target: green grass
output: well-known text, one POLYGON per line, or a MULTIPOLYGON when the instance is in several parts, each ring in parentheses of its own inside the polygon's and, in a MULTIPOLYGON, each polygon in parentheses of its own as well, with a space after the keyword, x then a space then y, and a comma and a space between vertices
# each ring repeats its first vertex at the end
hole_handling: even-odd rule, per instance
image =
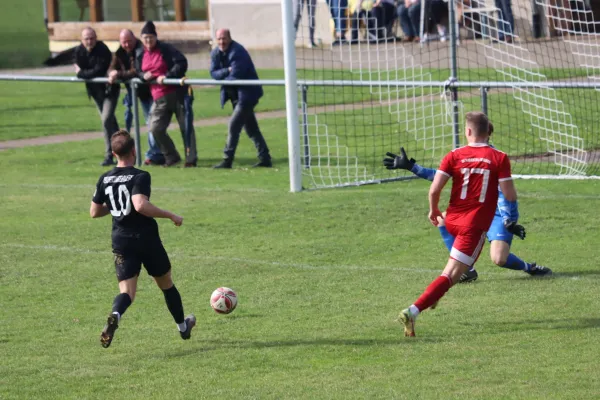
POLYGON ((33 0, 9 0, 2 3, 0 15, 0 35, 3 39, 0 43, 0 69, 41 66, 44 60, 50 56, 47 33, 44 25, 43 8, 43 1, 33 0))
MULTIPOLYGON (((88 100, 84 83, 70 83, 11 82, 5 81, 0 83, 0 112, 11 117, 9 122, 0 125, 0 140, 6 140, 33 137, 48 136, 74 132, 101 131, 101 124, 96 107, 93 100, 88 100)), ((195 93, 194 111, 196 119, 223 116, 231 115, 231 104, 226 105, 225 109, 221 109, 219 97, 219 87, 196 88, 195 93)), ((283 108, 284 96, 284 88, 265 87, 265 95, 256 111, 265 111, 283 108)), ((124 125, 124 108, 120 102, 126 91, 122 89, 119 103, 116 112, 119 123, 124 125)), ((265 80, 280 77, 281 71, 260 71, 265 80)), ((206 71, 195 71, 189 75, 198 78, 208 78, 210 74, 206 71)))
POLYGON ((102 151, 102 140, 3 151, 0 160, 0 201, 2 205, 0 256, 0 399, 151 398, 328 398, 351 399, 399 398, 414 399, 516 398, 597 399, 600 319, 598 315, 598 216, 600 181, 518 181, 522 222, 528 229, 527 240, 513 243, 516 255, 548 265, 557 273, 553 279, 534 280, 522 273, 493 267, 485 250, 477 265, 481 277, 476 283, 452 288, 436 310, 424 313, 418 320, 416 339, 405 339, 394 320, 399 310, 409 305, 441 270, 447 256, 437 232, 426 220, 428 183, 419 181, 345 189, 289 193, 284 121, 274 120, 261 124, 277 164, 270 170, 247 170, 255 155, 247 138, 241 139, 236 170, 219 172, 205 167, 219 159, 226 127, 205 128, 198 138, 202 168, 192 170, 152 168, 154 203, 182 214, 186 218, 181 229, 161 220, 161 235, 172 259, 174 276, 187 312, 194 312, 200 323, 189 342, 180 339, 161 294, 144 272, 140 280, 137 298, 124 317, 111 348, 103 350, 97 339, 117 289, 110 250, 110 220, 90 220, 88 208, 96 179, 103 169, 96 166, 102 151), (209 310, 208 295, 221 284, 236 288, 240 301, 235 313, 222 317, 209 310))
MULTIPOLYGON (((0 140, 6 140, 54 135, 74 132, 99 131, 101 126, 97 111, 93 101, 87 99, 84 84, 79 84, 0 81, 0 112, 11 116, 10 122, 0 125, 0 140)), ((361 103, 374 107, 374 111, 368 111, 373 115, 381 114, 377 106, 381 100, 386 101, 395 99, 395 95, 379 94, 380 89, 365 87, 310 87, 308 93, 308 102, 309 106, 361 103)), ((228 103, 223 110, 220 106, 219 87, 195 87, 194 115, 196 119, 230 116, 231 107, 228 103)), ((565 103, 565 109, 572 114, 578 114, 583 119, 590 119, 591 110, 597 102, 597 93, 592 90, 574 92, 566 90, 556 91, 565 103)), ((264 86, 265 94, 257 107, 257 111, 285 110, 285 87, 264 86)), ((346 71, 312 71, 300 70, 298 79, 359 79, 359 75, 346 71)), ((518 111, 522 107, 509 96, 504 96, 500 105, 503 109, 501 115, 508 115, 517 111, 517 120, 522 121, 526 117, 518 111)), ((471 69, 472 79, 479 80, 491 79, 496 72, 489 69, 471 69)), ((417 93, 411 89, 401 93, 400 98, 425 95, 439 92, 438 88, 425 88, 417 93)), ((283 79, 283 70, 260 70, 259 74, 262 79, 283 79)), ((446 70, 425 70, 431 80, 444 80, 448 75, 446 70)), ((479 96, 459 95, 462 102, 480 109, 479 96)), ((208 79, 209 75, 208 71, 191 71, 188 75, 192 78, 208 79)), ((123 125, 123 106, 119 104, 116 113, 119 122, 123 125)), ((490 95, 490 113, 493 113, 494 91, 490 95)), ((564 73, 578 74, 578 70, 565 70, 564 73)), ((339 107, 336 115, 343 111, 343 107, 339 107)), ((358 116, 367 111, 357 111, 358 116)), ((379 76, 372 79, 384 79, 379 76)), ((125 90, 120 95, 124 96, 125 90)))
MULTIPOLYGON (((327 157, 334 157, 339 153, 357 157, 360 167, 371 173, 386 178, 397 176, 396 172, 382 171, 381 158, 388 151, 396 151, 402 146, 422 165, 436 168, 444 155, 454 147, 451 115, 447 114, 447 103, 437 98, 422 103, 400 102, 391 106, 380 106, 376 103, 363 109, 345 109, 340 105, 334 112, 328 111, 309 116, 309 142, 311 146, 312 165, 316 166, 319 160, 325 162, 327 157)), ((600 92, 592 90, 556 90, 556 96, 564 101, 564 110, 574 112, 568 117, 552 116, 554 120, 570 121, 577 126, 573 130, 547 124, 548 131, 543 131, 532 126, 532 118, 523 111, 524 104, 514 98, 513 93, 493 91, 488 95, 488 114, 496 127, 491 139, 495 146, 513 157, 538 155, 544 155, 555 146, 575 145, 567 134, 575 135, 585 140, 580 144, 584 150, 594 150, 600 148, 600 142, 596 133, 600 127, 598 119, 594 117, 597 113, 600 102, 600 92), (547 141, 539 138, 547 132, 547 141), (563 134, 550 134, 552 129, 563 134)), ((560 174, 560 167, 551 159, 537 160, 533 158, 525 158, 513 163, 513 172, 519 174, 560 174)), ((464 112, 481 109, 481 96, 461 94, 459 98, 461 103, 460 114, 460 143, 465 144, 462 128, 464 112)), ((588 174, 598 174, 598 168, 596 156, 590 156, 588 174)), ((338 173, 335 169, 322 168, 320 172, 326 175, 338 173)), ((546 118, 551 115, 548 110, 533 110, 546 118)))

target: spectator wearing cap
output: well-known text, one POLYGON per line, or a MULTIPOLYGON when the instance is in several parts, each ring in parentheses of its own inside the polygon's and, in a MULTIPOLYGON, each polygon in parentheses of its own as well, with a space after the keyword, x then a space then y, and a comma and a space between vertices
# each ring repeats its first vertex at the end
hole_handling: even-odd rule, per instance
POLYGON ((181 131, 185 150, 185 167, 195 167, 197 163, 197 156, 195 131, 188 114, 186 119, 186 94, 191 91, 188 85, 183 84, 188 65, 186 57, 174 47, 158 40, 155 26, 152 21, 148 21, 144 26, 141 33, 142 42, 145 50, 136 54, 135 66, 139 78, 146 82, 150 82, 150 90, 154 103, 151 110, 149 131, 151 131, 165 158, 165 166, 169 167, 181 163, 181 157, 166 130, 174 113, 181 131), (181 79, 181 86, 163 85, 164 79, 181 79))
MULTIPOLYGON (((81 44, 75 48, 74 55, 74 63, 76 76, 81 79, 89 79, 101 77, 106 77, 112 58, 112 54, 109 48, 101 41, 97 40, 96 32, 90 27, 86 27, 81 34, 81 44)), ((112 136, 119 128, 115 115, 115 111, 119 97, 120 87, 118 84, 95 83, 85 82, 88 98, 92 98, 96 104, 101 117, 103 127, 105 144, 105 154, 101 166, 108 166, 114 164, 111 145, 111 140, 112 136)))

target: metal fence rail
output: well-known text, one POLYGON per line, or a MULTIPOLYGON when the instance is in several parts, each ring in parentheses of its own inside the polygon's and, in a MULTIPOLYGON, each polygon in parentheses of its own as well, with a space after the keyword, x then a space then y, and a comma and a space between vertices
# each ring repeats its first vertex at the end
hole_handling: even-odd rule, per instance
MULTIPOLYGON (((596 81, 581 82, 550 81, 540 82, 504 82, 482 81, 404 81, 400 80, 372 81, 337 80, 297 80, 298 86, 337 86, 360 87, 382 86, 401 87, 434 87, 457 88, 544 88, 557 89, 561 88, 582 89, 600 89, 600 82, 596 81)), ((253 86, 257 85, 268 86, 285 86, 285 80, 223 80, 219 81, 210 79, 183 79, 184 84, 200 86, 253 86)), ((108 78, 95 78, 87 80, 81 79, 75 77, 59 76, 27 75, 14 75, 0 74, 0 81, 26 81, 83 83, 87 82, 108 83, 108 78)), ((182 79, 164 79, 163 84, 177 86, 182 84, 182 79)), ((137 77, 127 82, 138 84, 148 84, 137 77)), ((116 83, 124 83, 117 80, 116 83)))
MULTIPOLYGON (((600 82, 584 81, 573 82, 557 81, 535 82, 501 82, 479 81, 458 81, 454 80, 438 81, 363 81, 341 80, 297 80, 297 87, 303 92, 310 87, 375 87, 379 86, 386 87, 438 87, 446 89, 471 88, 477 88, 481 90, 482 96, 482 105, 486 102, 487 89, 498 88, 542 88, 557 89, 561 88, 580 89, 600 89, 600 82)), ((178 86, 186 84, 200 86, 252 86, 256 85, 269 86, 285 86, 286 81, 282 79, 266 80, 224 80, 220 81, 209 79, 185 79, 164 79, 163 84, 178 86)), ((0 74, 0 81, 60 82, 65 83, 83 83, 87 82, 108 83, 108 78, 95 78, 87 80, 66 76, 22 75, 16 75, 0 74)), ((115 83, 122 83, 131 85, 133 101, 133 119, 136 143, 137 160, 138 166, 142 163, 138 104, 137 93, 137 85, 149 84, 137 78, 135 78, 127 82, 116 81, 115 83)))

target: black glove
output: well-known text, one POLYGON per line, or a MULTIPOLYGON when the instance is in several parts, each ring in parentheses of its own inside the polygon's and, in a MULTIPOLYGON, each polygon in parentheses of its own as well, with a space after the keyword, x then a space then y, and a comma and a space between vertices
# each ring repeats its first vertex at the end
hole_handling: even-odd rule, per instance
POLYGON ((413 167, 416 162, 413 158, 409 159, 403 147, 401 147, 400 150, 401 155, 399 156, 389 152, 386 153, 386 155, 391 158, 386 158, 382 161, 387 170, 397 169, 404 169, 410 171, 413 167))
POLYGON ((518 237, 522 240, 524 240, 526 236, 526 232, 525 228, 521 225, 517 224, 517 222, 509 220, 505 220, 507 221, 504 221, 504 225, 507 231, 518 237))

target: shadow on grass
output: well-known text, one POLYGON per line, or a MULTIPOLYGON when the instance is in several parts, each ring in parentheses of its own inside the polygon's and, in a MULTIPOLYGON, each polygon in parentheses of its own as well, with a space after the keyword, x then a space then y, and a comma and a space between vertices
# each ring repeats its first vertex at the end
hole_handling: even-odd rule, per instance
POLYGON ((199 353, 217 350, 236 349, 253 349, 286 348, 304 346, 310 347, 339 346, 364 347, 395 345, 413 345, 424 342, 439 343, 445 340, 445 338, 436 336, 412 338, 405 338, 399 330, 398 337, 385 339, 362 339, 340 338, 323 338, 267 341, 207 339, 202 343, 197 343, 196 347, 176 352, 171 352, 163 356, 166 358, 177 358, 199 353))
POLYGON ((538 280, 566 279, 570 279, 577 280, 578 278, 595 279, 600 279, 600 271, 592 270, 583 270, 581 271, 577 271, 561 272, 553 271, 553 274, 550 276, 540 276, 538 277, 529 275, 524 273, 518 274, 512 274, 503 278, 505 280, 529 280, 533 279, 538 280))
MULTIPOLYGON (((246 157, 242 158, 235 158, 233 165, 233 170, 237 169, 241 169, 250 168, 260 160, 257 157, 253 158, 246 157)), ((205 168, 211 168, 215 165, 223 161, 223 158, 205 158, 199 157, 198 162, 198 167, 205 168)), ((287 167, 289 163, 288 157, 284 157, 280 158, 273 158, 273 168, 287 167)))
POLYGON ((553 278, 568 278, 575 279, 579 277, 593 278, 598 279, 600 278, 600 271, 596 270, 584 270, 582 271, 560 272, 556 272, 553 274, 553 278))

